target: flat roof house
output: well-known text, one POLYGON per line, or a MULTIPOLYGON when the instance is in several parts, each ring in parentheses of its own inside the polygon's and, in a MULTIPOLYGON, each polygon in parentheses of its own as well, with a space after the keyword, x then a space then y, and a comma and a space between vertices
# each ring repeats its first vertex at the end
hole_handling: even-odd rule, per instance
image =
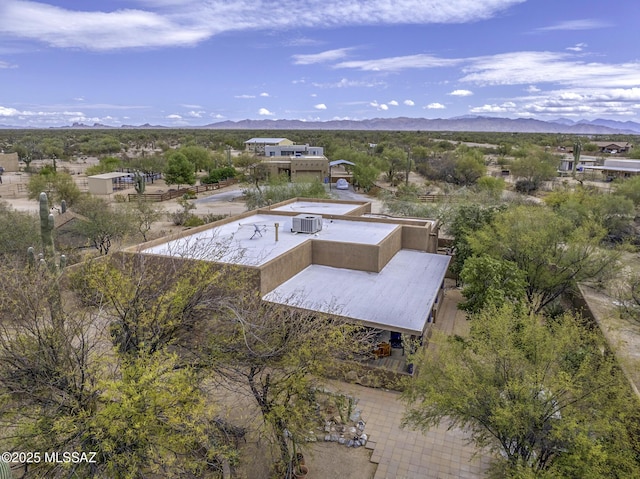
POLYGON ((587 170, 601 171, 607 178, 622 177, 622 178, 634 176, 640 174, 640 160, 624 159, 604 159, 604 165, 600 166, 585 166, 584 169, 587 170))
POLYGON ((338 315, 369 327, 419 337, 426 335, 436 318, 444 293, 444 280, 450 256, 436 254, 439 222, 425 219, 383 218, 372 216, 370 202, 294 199, 175 235, 130 248, 126 252, 152 256, 192 259, 238 265, 255 274, 256 283, 263 300, 288 306, 338 315))
POLYGON ((265 147, 289 146, 294 144, 294 142, 285 138, 261 138, 252 138, 244 142, 246 151, 252 152, 258 155, 265 155, 265 147))

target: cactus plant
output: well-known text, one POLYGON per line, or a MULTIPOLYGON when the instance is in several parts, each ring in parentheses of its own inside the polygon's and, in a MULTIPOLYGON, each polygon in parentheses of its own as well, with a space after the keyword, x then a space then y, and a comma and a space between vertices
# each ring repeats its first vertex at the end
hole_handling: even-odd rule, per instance
POLYGON ((580 141, 576 141, 574 144, 573 153, 574 159, 572 171, 574 177, 577 169, 577 166, 580 160, 582 145, 580 141))
POLYGON ((140 172, 136 171, 134 175, 134 181, 135 189, 137 193, 139 195, 144 193, 146 186, 145 178, 144 177, 140 172))
MULTIPOLYGON (((39 198, 39 207, 40 223, 41 239, 43 247, 43 254, 40 255, 40 264, 46 264, 51 272, 56 272, 64 268, 66 264, 66 257, 61 255, 59 264, 56 263, 56 255, 53 237, 54 225, 54 216, 49 213, 49 204, 46 192, 41 192, 39 198)), ((31 267, 35 266, 35 251, 33 247, 28 247, 28 263, 31 267)), ((66 210, 66 203, 64 206, 66 210)))

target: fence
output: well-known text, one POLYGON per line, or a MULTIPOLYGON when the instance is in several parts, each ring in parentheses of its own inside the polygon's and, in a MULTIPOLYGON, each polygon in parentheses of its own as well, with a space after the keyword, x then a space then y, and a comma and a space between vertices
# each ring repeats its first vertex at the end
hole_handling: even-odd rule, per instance
POLYGON ((167 201, 175 198, 184 196, 186 194, 198 194, 204 192, 215 190, 237 183, 237 179, 229 179, 215 183, 195 186, 187 188, 183 188, 176 190, 171 190, 161 193, 128 194, 128 201, 134 201, 157 202, 167 201))

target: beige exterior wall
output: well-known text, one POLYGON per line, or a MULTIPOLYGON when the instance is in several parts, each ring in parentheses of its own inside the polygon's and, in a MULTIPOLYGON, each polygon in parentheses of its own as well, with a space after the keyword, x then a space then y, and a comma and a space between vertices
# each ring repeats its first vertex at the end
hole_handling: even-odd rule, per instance
POLYGON ((18 154, 14 152, 15 153, 0 153, 0 166, 4 168, 6 172, 19 172, 19 159, 18 154))
POLYGON ((312 260, 313 264, 325 265, 326 266, 373 272, 379 272, 378 267, 379 249, 378 245, 357 244, 345 242, 328 241, 318 240, 312 240, 313 255, 312 260))
POLYGON ((410 249, 424 251, 432 253, 437 253, 437 246, 435 249, 430 243, 431 224, 422 226, 402 225, 402 249, 410 249))
POLYGON ((378 264, 377 272, 381 271, 384 267, 402 247, 402 227, 399 226, 389 235, 379 243, 378 264))
POLYGON ((260 268, 260 294, 264 295, 312 264, 312 242, 307 241, 290 250, 285 254, 267 263, 260 268))
POLYGON ((316 179, 323 181, 325 177, 328 177, 329 165, 329 160, 325 157, 298 158, 293 157, 286 159, 268 160, 261 162, 266 168, 268 176, 276 176, 283 172, 288 172, 292 181, 302 181, 310 179, 316 179))
POLYGON ((88 191, 90 194, 97 195, 107 195, 113 193, 113 181, 111 178, 107 179, 101 178, 94 178, 89 176, 87 177, 88 191))

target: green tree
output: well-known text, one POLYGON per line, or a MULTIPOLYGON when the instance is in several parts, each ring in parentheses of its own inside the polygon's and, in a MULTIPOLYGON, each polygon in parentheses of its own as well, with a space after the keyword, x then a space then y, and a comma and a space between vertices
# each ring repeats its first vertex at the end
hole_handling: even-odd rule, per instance
POLYGON ((193 165, 196 171, 205 170, 209 165, 211 161, 211 152, 206 148, 200 146, 192 145, 180 147, 177 151, 185 156, 193 165))
POLYGON ((338 318, 315 312, 295 309, 262 301, 258 294, 240 291, 240 295, 231 302, 226 303, 226 309, 218 316, 213 329, 216 333, 210 337, 208 348, 203 351, 214 370, 226 385, 248 393, 254 398, 277 449, 275 470, 280 478, 292 458, 291 442, 301 447, 310 430, 314 427, 316 402, 313 390, 320 386, 320 378, 342 366, 340 359, 353 359, 367 353, 370 349, 368 332, 338 318))
POLYGON ((511 173, 522 182, 520 188, 517 183, 517 189, 525 193, 537 190, 541 185, 543 181, 549 180, 557 176, 557 169, 559 165, 559 159, 555 154, 539 149, 532 150, 526 149, 522 151, 523 155, 512 162, 510 166, 511 173))
POLYGON ((640 204, 640 176, 634 176, 634 177, 621 181, 615 184, 615 190, 616 194, 620 195, 629 199, 633 201, 634 204, 637 208, 640 204))
POLYGON ((607 239, 620 240, 632 235, 632 223, 635 216, 635 209, 632 200, 619 194, 604 194, 598 188, 580 187, 573 190, 562 190, 553 192, 545 198, 545 202, 562 216, 571 220, 575 226, 580 226, 589 221, 593 221, 602 226, 607 231, 607 239))
POLYGON ((81 196, 74 208, 76 212, 85 217, 85 219, 74 223, 74 228, 77 233, 86 237, 94 248, 98 250, 101 255, 108 254, 114 242, 122 240, 130 234, 134 232, 136 227, 141 224, 136 224, 130 209, 124 208, 114 208, 99 197, 86 194, 81 196))
POLYGON ((588 222, 576 228, 570 220, 559 215, 548 208, 539 206, 516 206, 497 214, 491 222, 466 238, 472 253, 476 255, 486 254, 496 259, 511 261, 526 275, 526 297, 533 310, 540 311, 570 289, 575 282, 588 281, 597 281, 613 273, 616 267, 616 253, 601 249, 599 245, 605 233, 603 229, 592 222, 588 222))
POLYGON ((122 162, 119 158, 111 157, 104 157, 99 160, 99 164, 94 166, 89 167, 86 171, 86 175, 88 176, 106 173, 112 172, 116 171, 122 167, 122 162))
POLYGON ((49 168, 43 168, 42 172, 31 176, 27 187, 29 199, 37 199, 41 192, 45 192, 50 200, 54 203, 60 204, 64 200, 68 206, 72 206, 81 196, 81 192, 70 174, 60 172, 55 172, 49 168))
POLYGON ((129 203, 129 215, 133 224, 142 237, 143 241, 148 241, 148 235, 152 228, 154 223, 158 222, 164 217, 165 213, 164 209, 152 203, 144 201, 136 201, 132 203, 129 203))
MULTIPOLYGON (((128 257, 121 261, 88 262, 80 269, 70 274, 72 286, 85 305, 108 311, 112 317, 109 328, 113 344, 120 355, 124 357, 155 353, 169 347, 174 351, 190 355, 190 342, 203 327, 207 319, 217 311, 217 302, 227 297, 225 291, 224 272, 210 262, 201 261, 195 264, 163 258, 159 261, 128 257)), ((215 256, 215 252, 208 250, 208 254, 215 256)), ((224 250, 220 247, 219 254, 224 254, 224 250)))
POLYGON ((155 354, 128 357, 122 360, 119 370, 120 374, 101 383, 100 407, 88 421, 82 435, 86 442, 94 443, 102 477, 142 479, 152 474, 167 478, 203 477, 210 465, 217 465, 221 472, 221 460, 233 451, 217 437, 212 407, 208 406, 204 393, 198 386, 200 381, 192 369, 184 367, 176 356, 160 351, 155 354))
POLYGON ((167 162, 164 172, 164 177, 166 185, 178 185, 178 189, 183 184, 194 185, 196 181, 195 170, 193 163, 190 162, 184 154, 177 152, 173 152, 168 155, 167 162))
POLYGON ((493 258, 487 255, 469 257, 465 262, 460 277, 464 286, 462 293, 466 300, 459 305, 460 309, 473 313, 477 313, 489 306, 498 308, 504 304, 512 304, 517 305, 525 299, 524 293, 526 284, 524 273, 512 262, 493 258))
POLYGON ((485 207, 475 204, 470 205, 462 205, 456 209, 450 224, 447 228, 447 232, 453 236, 453 251, 454 257, 451 264, 451 270, 454 274, 459 275, 463 268, 465 261, 473 254, 469 240, 472 235, 486 225, 489 224, 497 213, 504 210, 504 207, 485 207))
POLYGON ((457 148, 455 153, 456 159, 454 169, 454 180, 456 184, 467 186, 476 183, 477 180, 486 174, 486 167, 482 153, 478 148, 470 148, 462 145, 457 148))
MULTIPOLYGON (((52 302, 52 295, 59 295, 58 286, 59 276, 45 267, 14 269, 2 262, 3 286, 0 290, 0 416, 4 432, 3 441, 7 449, 19 451, 93 451, 93 444, 85 442, 81 436, 86 420, 96 410, 100 372, 94 361, 99 327, 91 326, 95 319, 83 314, 68 314, 66 303, 58 298, 52 302)), ((70 470, 62 464, 42 463, 33 465, 35 477, 67 478, 70 470)), ((90 464, 84 464, 87 468, 80 474, 84 477, 90 477, 90 464)))
POLYGON ((484 192, 491 198, 495 200, 499 200, 506 186, 505 182, 503 178, 498 178, 490 176, 483 176, 478 178, 476 182, 476 187, 479 192, 484 192))
POLYGON ((443 421, 470 431, 473 440, 479 447, 487 447, 503 458, 494 466, 497 477, 576 478, 616 478, 635 477, 640 474, 637 452, 632 449, 633 440, 627 429, 629 419, 638 408, 612 355, 602 353, 603 341, 596 330, 582 327, 575 318, 566 315, 551 322, 527 313, 517 313, 507 305, 499 309, 488 309, 474 317, 469 338, 436 336, 430 340, 430 346, 415 357, 416 372, 403 395, 409 406, 403 424, 425 431, 443 421))
POLYGON ((40 251, 40 236, 37 217, 32 214, 19 211, 12 209, 10 205, 4 201, 0 201, 0 256, 5 261, 9 261, 11 257, 15 258, 20 257, 26 258, 26 247, 33 246, 36 250, 40 251))

